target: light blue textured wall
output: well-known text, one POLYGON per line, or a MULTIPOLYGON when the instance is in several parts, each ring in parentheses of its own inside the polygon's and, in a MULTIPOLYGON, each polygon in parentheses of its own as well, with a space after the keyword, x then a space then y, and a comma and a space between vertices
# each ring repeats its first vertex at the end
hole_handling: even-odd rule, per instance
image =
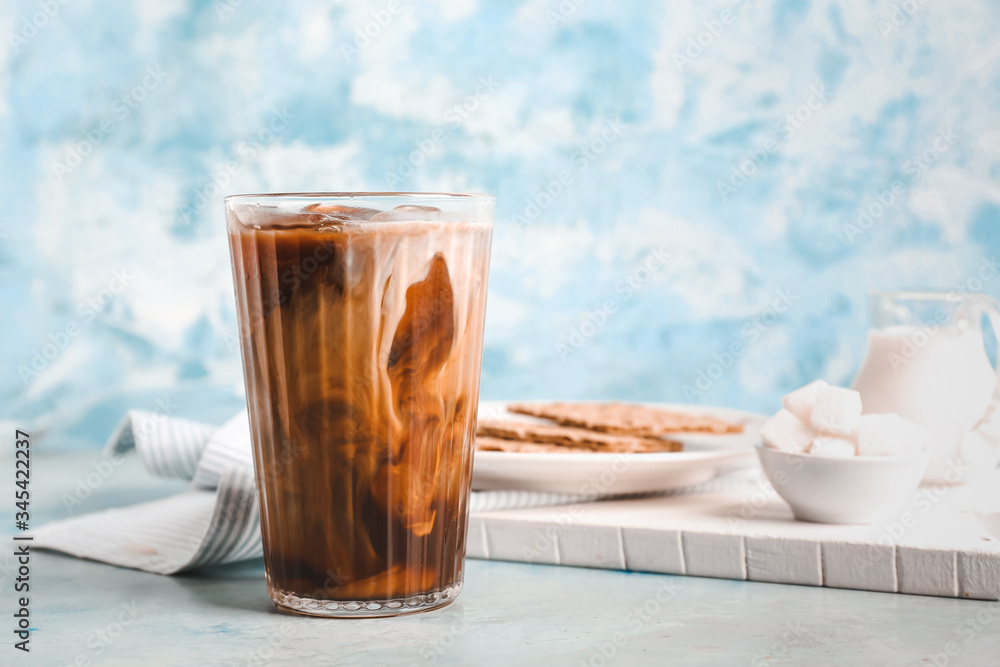
MULTIPOLYGON (((1000 250, 1000 5, 987 0, 815 0, 624 3, 570 0, 392 2, 225 0, 5 0, 0 7, 0 139, 3 161, 0 265, 2 418, 37 430, 51 447, 96 446, 128 406, 220 421, 240 405, 242 392, 221 201, 223 193, 259 191, 368 190, 487 191, 499 197, 482 391, 485 398, 612 398, 679 401, 704 372, 695 400, 771 411, 782 393, 818 376, 846 384, 864 354, 866 288, 916 286, 963 288, 1000 250)), ((986 280, 982 290, 1000 296, 1000 279, 986 280)))

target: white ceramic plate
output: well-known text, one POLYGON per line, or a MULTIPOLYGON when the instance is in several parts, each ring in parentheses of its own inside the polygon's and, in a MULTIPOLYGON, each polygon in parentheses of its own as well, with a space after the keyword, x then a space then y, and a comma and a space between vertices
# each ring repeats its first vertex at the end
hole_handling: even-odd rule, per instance
MULTIPOLYGON (((671 434, 670 438, 685 443, 681 452, 619 454, 584 452, 550 453, 532 453, 477 451, 474 458, 473 490, 507 489, 572 494, 614 495, 665 491, 703 483, 717 476, 721 471, 754 464, 756 459, 753 447, 760 442, 760 427, 768 416, 732 409, 708 406, 650 403, 646 405, 686 412, 707 414, 744 425, 744 433, 717 435, 699 433, 671 434)), ((505 402, 484 402, 480 404, 479 417, 484 419, 529 420, 533 418, 507 412, 505 402)))

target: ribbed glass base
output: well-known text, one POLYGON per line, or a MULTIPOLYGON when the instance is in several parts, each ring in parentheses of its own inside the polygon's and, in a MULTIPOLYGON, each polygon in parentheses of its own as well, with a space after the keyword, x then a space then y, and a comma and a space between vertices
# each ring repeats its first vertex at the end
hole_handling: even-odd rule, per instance
POLYGON ((462 590, 462 582, 439 591, 397 599, 379 600, 340 601, 321 599, 306 598, 274 589, 270 589, 271 599, 279 610, 300 614, 321 617, 362 618, 386 617, 427 611, 443 607, 451 603, 462 590))

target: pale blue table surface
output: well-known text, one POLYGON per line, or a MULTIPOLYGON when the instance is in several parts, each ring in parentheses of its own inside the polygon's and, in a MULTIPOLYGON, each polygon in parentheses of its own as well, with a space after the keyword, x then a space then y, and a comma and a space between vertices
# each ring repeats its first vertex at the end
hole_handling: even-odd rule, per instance
MULTIPOLYGON (((13 649, 11 613, 14 603, 9 556, 0 559, 4 608, 0 657, 1 665, 367 665, 664 665, 1000 665, 1000 604, 994 603, 697 578, 468 560, 465 589, 454 604, 442 610, 406 617, 364 620, 313 619, 277 613, 266 595, 262 560, 207 569, 181 576, 164 577, 39 551, 32 555, 32 652, 27 656, 13 649)), ((85 478, 97 453, 34 457, 32 469, 32 525, 69 514, 62 500, 85 478)), ((120 466, 74 513, 78 513, 165 496, 184 488, 180 483, 149 478, 134 459, 120 466)), ((0 512, 4 526, 12 526, 12 498, 0 512)), ((11 461, 1 461, 4 479, 12 479, 11 461)))

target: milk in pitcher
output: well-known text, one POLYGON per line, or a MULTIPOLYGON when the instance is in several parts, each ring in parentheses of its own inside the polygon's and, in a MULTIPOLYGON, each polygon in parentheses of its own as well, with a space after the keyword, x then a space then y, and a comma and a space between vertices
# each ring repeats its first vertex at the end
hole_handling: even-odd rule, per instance
POLYGON ((960 317, 924 324, 891 325, 869 330, 867 356, 854 382, 854 388, 862 394, 864 413, 895 413, 927 428, 931 457, 927 478, 961 483, 954 470, 948 475, 949 463, 956 461, 961 441, 980 421, 990 406, 997 382, 997 376, 986 354, 981 328, 975 317, 960 317))

